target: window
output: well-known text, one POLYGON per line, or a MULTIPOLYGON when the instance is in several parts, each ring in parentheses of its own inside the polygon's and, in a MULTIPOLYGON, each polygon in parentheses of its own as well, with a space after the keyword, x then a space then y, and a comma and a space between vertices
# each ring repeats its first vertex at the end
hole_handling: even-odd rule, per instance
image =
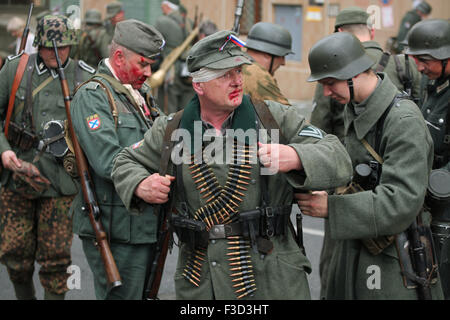
POLYGON ((286 60, 291 61, 296 61, 300 62, 302 58, 302 45, 303 23, 303 13, 302 6, 298 5, 275 5, 275 23, 280 25, 287 29, 291 33, 292 39, 292 51, 296 54, 291 54, 286 56, 286 60))
MULTIPOLYGON (((240 22, 240 33, 246 35, 254 24, 260 21, 262 16, 261 12, 262 4, 261 5, 262 0, 246 0, 244 3, 243 13, 240 22)), ((237 0, 235 2, 237 5, 237 0)))

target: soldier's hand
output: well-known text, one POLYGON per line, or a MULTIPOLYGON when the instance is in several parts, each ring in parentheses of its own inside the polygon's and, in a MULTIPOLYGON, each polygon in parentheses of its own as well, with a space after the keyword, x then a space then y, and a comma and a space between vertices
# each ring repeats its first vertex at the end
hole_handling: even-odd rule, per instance
POLYGON ((170 189, 171 182, 175 180, 175 177, 167 175, 163 177, 157 173, 148 177, 141 182, 137 187, 135 191, 136 196, 142 199, 146 202, 152 204, 162 204, 167 202, 170 189))
POLYGON ((259 142, 258 158, 265 168, 268 168, 271 172, 275 173, 280 172, 286 173, 292 170, 301 170, 303 167, 300 159, 296 151, 291 147, 287 145, 277 144, 263 144, 259 142))
POLYGON ((314 217, 324 218, 328 217, 328 193, 325 191, 316 191, 308 194, 302 193, 298 193, 294 195, 298 205, 303 214, 308 215, 314 217))
POLYGON ((2 163, 4 168, 13 171, 15 171, 22 167, 22 163, 21 162, 17 157, 14 151, 10 150, 9 150, 2 152, 1 157, 2 163))

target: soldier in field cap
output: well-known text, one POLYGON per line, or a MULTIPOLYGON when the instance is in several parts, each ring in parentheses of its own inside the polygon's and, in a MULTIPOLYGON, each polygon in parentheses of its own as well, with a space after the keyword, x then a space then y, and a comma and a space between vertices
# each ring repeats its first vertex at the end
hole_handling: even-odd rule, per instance
POLYGON ((134 144, 142 140, 145 132, 149 129, 158 113, 150 106, 150 88, 144 83, 151 75, 151 66, 161 51, 165 42, 161 35, 155 28, 139 21, 130 19, 117 24, 109 56, 100 62, 98 70, 92 79, 81 87, 74 96, 71 106, 72 121, 79 141, 90 165, 90 171, 101 211, 101 221, 108 235, 112 252, 122 280, 122 286, 109 290, 100 254, 94 244, 94 233, 86 215, 82 209, 83 201, 80 193, 73 203, 74 217, 74 231, 81 238, 86 256, 94 276, 94 285, 97 299, 116 299, 137 300, 142 299, 144 287, 156 241, 156 219, 151 205, 143 205, 136 214, 130 214, 116 193, 110 177, 113 159, 123 148, 134 144))
POLYGON ((193 79, 194 98, 180 111, 173 115, 158 118, 141 143, 125 149, 116 156, 112 175, 116 189, 130 212, 135 212, 144 204, 172 203, 177 214, 172 214, 171 225, 176 231, 180 244, 177 270, 174 277, 177 299, 311 299, 306 275, 311 271, 310 263, 304 254, 300 244, 294 240, 293 231, 289 224, 293 197, 293 187, 306 189, 331 188, 347 182, 351 174, 350 160, 336 137, 328 135, 308 124, 295 108, 270 101, 253 104, 250 98, 243 94, 242 67, 251 63, 249 58, 241 49, 244 43, 229 31, 220 31, 198 41, 188 53, 187 65, 193 79), (169 142, 162 138, 178 128, 190 138, 181 141, 173 151, 177 153, 183 148, 183 161, 175 161, 170 148, 161 154, 162 146, 169 142), (268 128, 284 136, 283 145, 278 142, 277 135, 260 137, 256 134, 268 128), (223 159, 227 151, 234 155, 234 159, 223 159), (240 136, 238 132, 246 132, 247 137, 240 136), (270 177, 265 169, 272 169, 270 177), (167 172, 159 170, 167 166, 167 172))

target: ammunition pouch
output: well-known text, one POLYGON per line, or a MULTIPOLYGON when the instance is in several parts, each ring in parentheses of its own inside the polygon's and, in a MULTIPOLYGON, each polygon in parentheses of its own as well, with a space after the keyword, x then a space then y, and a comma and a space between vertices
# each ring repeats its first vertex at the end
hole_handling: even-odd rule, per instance
POLYGON ((38 146, 39 141, 37 136, 24 128, 13 122, 10 122, 9 127, 8 137, 8 141, 12 147, 16 147, 23 151, 27 151, 38 146))

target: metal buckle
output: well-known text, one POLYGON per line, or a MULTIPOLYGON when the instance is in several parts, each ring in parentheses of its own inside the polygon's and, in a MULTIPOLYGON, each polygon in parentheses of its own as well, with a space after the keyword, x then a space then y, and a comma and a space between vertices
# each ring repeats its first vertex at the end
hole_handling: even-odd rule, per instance
POLYGON ((272 218, 274 216, 274 212, 272 207, 267 207, 263 210, 265 211, 265 216, 269 218, 272 218))
POLYGON ((221 224, 223 225, 215 225, 210 229, 209 234, 209 238, 212 239, 224 239, 225 237, 225 225, 221 224))

